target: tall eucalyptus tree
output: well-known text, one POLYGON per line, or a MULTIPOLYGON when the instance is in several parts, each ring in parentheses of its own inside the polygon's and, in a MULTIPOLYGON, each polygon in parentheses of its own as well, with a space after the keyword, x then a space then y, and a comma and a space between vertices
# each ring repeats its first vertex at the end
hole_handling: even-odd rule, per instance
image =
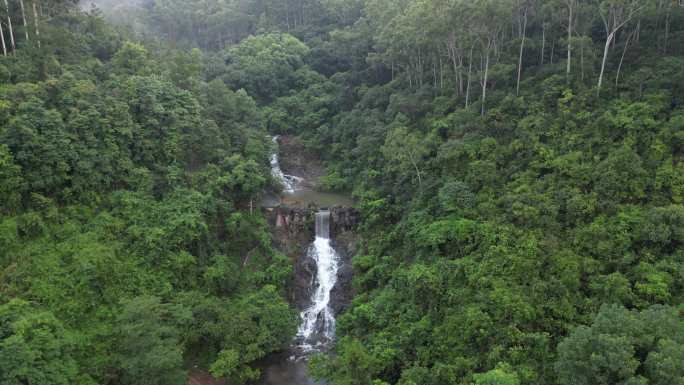
POLYGON ((600 94, 607 59, 610 47, 614 41, 618 32, 628 23, 634 19, 648 4, 648 0, 599 0, 599 13, 605 29, 606 36, 600 73, 597 86, 597 94, 600 94))

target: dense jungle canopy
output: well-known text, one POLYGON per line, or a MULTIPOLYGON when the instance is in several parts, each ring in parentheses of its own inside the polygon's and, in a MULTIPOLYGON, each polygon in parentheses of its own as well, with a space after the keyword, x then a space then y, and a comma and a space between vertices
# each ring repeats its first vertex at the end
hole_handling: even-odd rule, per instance
POLYGON ((274 247, 266 219, 257 206, 264 191, 279 188, 269 170, 270 135, 290 134, 319 154, 327 170, 317 189, 352 193, 362 214, 360 251, 354 258, 354 300, 339 319, 334 353, 312 359, 312 373, 332 385, 613 385, 684 385, 684 8, 679 0, 161 0, 78 2, 63 0, 3 0, 0 7, 0 385, 181 385, 194 365, 242 385, 260 377, 254 362, 287 346, 297 329, 298 313, 285 299, 293 262, 274 247))

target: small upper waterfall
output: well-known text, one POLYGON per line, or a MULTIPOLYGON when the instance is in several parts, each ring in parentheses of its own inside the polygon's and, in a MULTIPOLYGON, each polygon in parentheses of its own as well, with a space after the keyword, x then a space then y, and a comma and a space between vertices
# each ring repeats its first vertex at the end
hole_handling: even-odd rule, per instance
MULTIPOLYGON (((298 177, 291 175, 284 174, 281 169, 279 162, 278 152, 277 150, 272 153, 270 161, 271 166, 272 176, 277 180, 281 182, 286 193, 294 193, 302 179, 298 177)), ((275 135, 272 139, 273 143, 277 146, 279 137, 275 135)))
MULTIPOLYGON (((301 358, 311 351, 319 351, 326 347, 334 338, 335 330, 335 320, 333 311, 330 305, 332 291, 337 281, 340 259, 338 254, 331 245, 330 232, 330 210, 319 210, 315 216, 315 241, 308 247, 305 258, 315 261, 316 267, 310 285, 311 295, 308 306, 301 313, 301 323, 293 345, 295 353, 301 358)), ((282 183, 286 196, 301 198, 308 188, 301 183, 305 180, 296 176, 284 174, 280 167, 278 153, 276 149, 271 156, 271 167, 273 177, 282 183)), ((280 138, 276 136, 272 138, 276 148, 280 138)))
POLYGON ((315 215, 315 240, 307 252, 307 258, 312 258, 316 263, 317 269, 314 283, 315 287, 311 299, 311 305, 301 313, 302 322, 297 335, 299 346, 304 352, 314 350, 318 347, 324 346, 334 338, 335 328, 335 320, 333 312, 330 306, 331 291, 336 284, 339 265, 339 256, 331 245, 330 234, 330 211, 322 210, 315 215))

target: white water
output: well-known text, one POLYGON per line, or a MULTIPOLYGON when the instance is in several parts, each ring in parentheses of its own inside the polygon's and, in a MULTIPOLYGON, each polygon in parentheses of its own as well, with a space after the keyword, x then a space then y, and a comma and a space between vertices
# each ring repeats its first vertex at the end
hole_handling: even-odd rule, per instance
POLYGON ((307 257, 315 260, 317 267, 316 281, 317 285, 312 295, 311 305, 301 313, 302 322, 297 335, 299 346, 305 353, 324 346, 334 338, 335 330, 335 319, 330 304, 331 292, 337 280, 339 257, 331 245, 329 230, 330 211, 319 211, 316 215, 316 235, 315 240, 308 250, 307 257))
MULTIPOLYGON (((332 308, 330 306, 331 292, 337 281, 337 275, 339 267, 339 256, 332 246, 330 238, 330 211, 322 210, 316 213, 315 240, 308 248, 306 258, 310 258, 316 262, 316 275, 311 282, 312 288, 311 304, 301 312, 301 323, 293 346, 298 353, 303 353, 303 356, 291 358, 306 358, 306 354, 313 351, 319 351, 326 347, 334 338, 335 332, 335 320, 332 308)), ((273 177, 282 183, 286 195, 293 196, 306 189, 301 186, 303 179, 296 176, 284 174, 279 165, 278 150, 271 155, 271 167, 273 177)), ((279 136, 271 138, 277 147, 279 136)))
MULTIPOLYGON (((284 192, 291 194, 295 192, 298 188, 299 184, 302 182, 302 178, 296 176, 284 174, 280 167, 278 155, 278 151, 276 149, 271 156, 271 169, 273 178, 279 181, 283 186, 284 192)), ((273 143, 277 146, 279 137, 275 135, 272 139, 273 143)))

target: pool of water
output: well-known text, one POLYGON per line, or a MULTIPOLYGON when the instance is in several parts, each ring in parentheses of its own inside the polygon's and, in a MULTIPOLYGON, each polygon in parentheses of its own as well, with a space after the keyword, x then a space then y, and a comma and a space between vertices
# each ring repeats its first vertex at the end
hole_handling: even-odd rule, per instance
POLYGON ((290 206, 301 207, 306 207, 313 203, 318 207, 327 207, 340 206, 351 207, 355 205, 355 202, 347 195, 336 193, 320 192, 305 188, 292 192, 284 193, 281 199, 283 204, 290 206))
POLYGON ((315 381, 309 378, 307 364, 306 360, 294 360, 289 357, 290 352, 275 354, 267 357, 256 365, 262 372, 261 379, 256 383, 259 385, 324 385, 324 383, 315 381))

